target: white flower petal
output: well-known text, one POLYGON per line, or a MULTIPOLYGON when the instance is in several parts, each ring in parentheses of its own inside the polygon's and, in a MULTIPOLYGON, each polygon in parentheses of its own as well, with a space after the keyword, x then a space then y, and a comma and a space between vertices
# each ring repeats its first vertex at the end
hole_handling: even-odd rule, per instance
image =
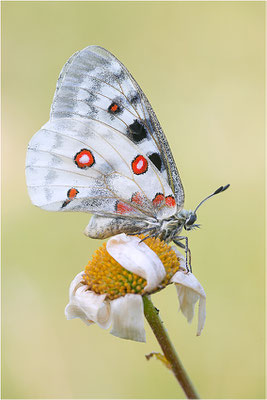
POLYGON ((205 292, 202 286, 197 279, 192 273, 188 272, 189 273, 182 271, 178 270, 171 279, 171 283, 172 282, 183 285, 196 292, 199 296, 203 296, 205 299, 206 295, 205 292))
POLYGON ((196 302, 199 300, 199 295, 195 292, 193 290, 189 290, 186 286, 176 285, 176 287, 178 295, 179 300, 180 308, 182 312, 185 316, 186 317, 188 322, 191 323, 194 315, 194 310, 196 302))
POLYGON ((74 296, 76 292, 76 290, 80 287, 84 285, 81 283, 83 280, 84 271, 81 271, 80 273, 76 275, 74 279, 72 281, 69 288, 69 296, 70 298, 74 296))
POLYGON ((65 310, 65 315, 68 320, 76 318, 80 318, 81 319, 88 325, 90 325, 94 323, 93 321, 87 319, 86 315, 82 309, 78 306, 69 303, 66 307, 65 310))
POLYGON ((126 269, 134 273, 147 280, 147 284, 145 288, 147 292, 154 290, 164 278, 166 274, 165 269, 161 261, 154 251, 150 249, 147 245, 138 238, 133 236, 128 236, 123 233, 118 235, 117 235, 108 240, 106 248, 109 254, 121 265, 126 269))
POLYGON ((198 318, 198 323, 197 336, 201 336, 200 335, 204 327, 206 316, 206 298, 200 297, 199 303, 198 318))
POLYGON ((129 294, 124 296, 111 301, 111 309, 112 329, 110 333, 118 337, 125 339, 133 340, 141 342, 145 342, 146 338, 144 326, 144 322, 143 303, 141 295, 129 294))
POLYGON ((69 302, 65 309, 65 314, 67 319, 80 318, 87 324, 89 325, 94 322, 98 323, 101 327, 108 328, 110 325, 110 312, 109 305, 104 302, 106 294, 100 295, 88 290, 88 286, 81 283, 83 279, 84 272, 81 272, 75 277, 70 286, 69 295, 69 302))
POLYGON ((192 273, 187 273, 181 270, 180 270, 172 277, 171 282, 175 282, 181 311, 190 323, 193 319, 194 313, 195 303, 199 300, 198 325, 197 335, 199 335, 203 329, 205 321, 206 315, 206 295, 204 289, 196 278, 192 273))
POLYGON ((96 321, 98 325, 102 328, 107 329, 110 327, 111 323, 111 310, 110 303, 108 302, 104 302, 100 307, 97 312, 96 321))

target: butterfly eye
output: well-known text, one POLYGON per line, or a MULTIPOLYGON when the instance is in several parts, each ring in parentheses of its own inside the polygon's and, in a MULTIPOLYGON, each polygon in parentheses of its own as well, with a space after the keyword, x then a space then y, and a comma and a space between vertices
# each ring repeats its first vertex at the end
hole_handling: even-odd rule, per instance
POLYGON ((186 224, 185 225, 189 226, 193 225, 197 218, 196 214, 191 214, 189 218, 186 220, 186 224))

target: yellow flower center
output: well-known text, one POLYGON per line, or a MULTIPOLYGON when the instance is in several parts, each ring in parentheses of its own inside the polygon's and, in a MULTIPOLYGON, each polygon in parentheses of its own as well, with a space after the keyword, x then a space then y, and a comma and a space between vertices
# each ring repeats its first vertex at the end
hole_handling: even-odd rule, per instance
MULTIPOLYGON (((112 300, 130 293, 143 295, 147 281, 143 278, 127 270, 118 263, 106 250, 106 243, 104 243, 94 254, 85 269, 84 282, 89 288, 91 290, 98 294, 107 294, 107 298, 112 300)), ((157 238, 149 238, 145 240, 146 245, 152 249, 159 257, 166 271, 166 275, 159 287, 154 292, 162 289, 167 285, 168 285, 171 278, 178 270, 180 264, 174 251, 169 245, 157 238)), ((145 235, 138 235, 141 240, 145 235)))

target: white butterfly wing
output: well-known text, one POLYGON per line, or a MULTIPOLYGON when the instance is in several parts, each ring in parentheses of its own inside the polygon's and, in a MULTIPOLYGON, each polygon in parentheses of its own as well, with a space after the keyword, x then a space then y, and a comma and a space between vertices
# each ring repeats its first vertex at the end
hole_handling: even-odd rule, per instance
POLYGON ((104 238, 120 232, 134 233, 147 227, 147 223, 151 218, 154 222, 172 216, 183 207, 184 195, 182 184, 167 141, 153 110, 145 95, 126 68, 109 51, 97 46, 90 46, 74 54, 67 62, 61 72, 51 108, 50 121, 37 132, 29 143, 26 164, 26 176, 29 194, 33 203, 41 208, 52 211, 81 211, 95 214, 88 225, 86 235, 93 237, 104 238))
POLYGON ((72 118, 84 121, 93 120, 117 130, 138 146, 141 152, 156 166, 162 177, 169 183, 175 198, 178 209, 183 208, 184 198, 184 193, 181 181, 168 143, 155 114, 149 102, 139 86, 128 71, 119 60, 106 50, 97 46, 90 46, 73 55, 64 66, 59 77, 50 115, 51 120, 61 118, 72 118))
POLYGON ((29 193, 33 203, 41 208, 52 211, 84 211, 106 217, 119 216, 137 219, 157 218, 161 216, 167 217, 173 215, 176 211, 176 207, 172 192, 167 182, 161 177, 159 172, 152 162, 144 155, 140 151, 139 147, 134 144, 124 135, 108 126, 92 120, 85 121, 72 118, 58 118, 50 121, 45 125, 34 135, 29 144, 26 163, 26 176, 29 193))

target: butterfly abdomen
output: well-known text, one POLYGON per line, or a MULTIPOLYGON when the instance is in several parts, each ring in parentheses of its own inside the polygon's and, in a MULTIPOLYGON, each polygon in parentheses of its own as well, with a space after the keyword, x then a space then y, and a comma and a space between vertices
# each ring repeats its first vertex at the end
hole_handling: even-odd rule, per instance
POLYGON ((146 221, 138 220, 133 221, 131 220, 118 217, 114 218, 110 218, 94 215, 91 219, 84 232, 85 235, 92 238, 103 239, 107 238, 119 233, 137 234, 147 228, 148 225, 146 221))

